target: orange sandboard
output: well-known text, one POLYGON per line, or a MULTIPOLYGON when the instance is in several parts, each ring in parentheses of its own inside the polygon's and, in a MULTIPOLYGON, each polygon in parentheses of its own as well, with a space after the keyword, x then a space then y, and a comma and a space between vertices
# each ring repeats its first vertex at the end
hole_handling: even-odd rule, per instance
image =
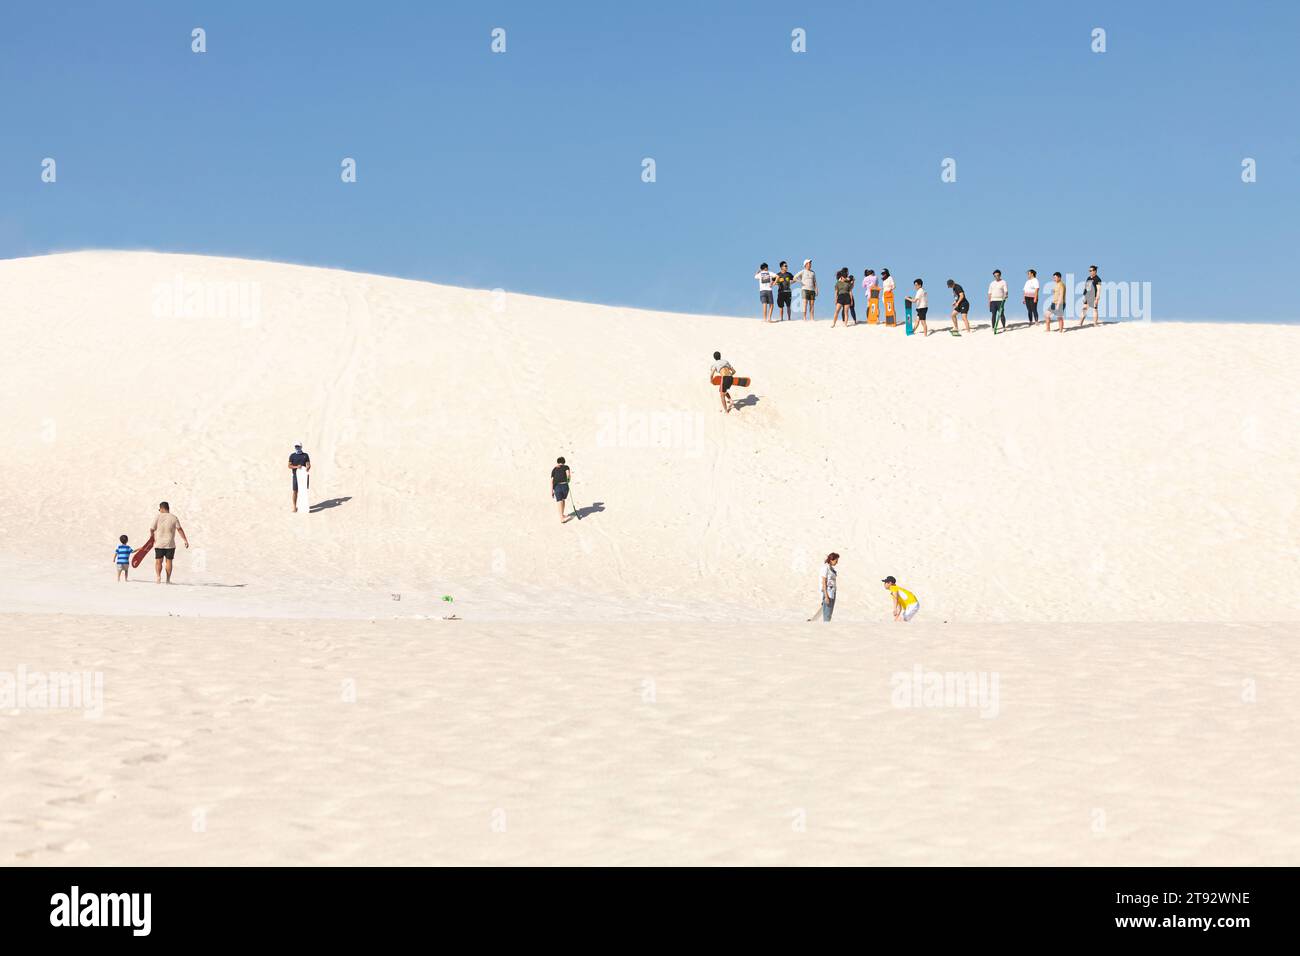
POLYGON ((145 544, 134 553, 131 559, 131 566, 136 569, 141 563, 148 552, 153 546, 155 537, 151 534, 145 544))
POLYGON ((885 313, 885 325, 896 325, 896 315, 894 299, 894 293, 888 291, 883 294, 885 313))
MULTIPOLYGON (((744 387, 748 387, 752 380, 748 377, 733 377, 732 386, 744 387)), ((711 384, 720 386, 722 383, 722 376, 713 376, 711 384)))
POLYGON ((879 296, 872 295, 869 300, 866 322, 869 324, 877 324, 879 321, 879 296))

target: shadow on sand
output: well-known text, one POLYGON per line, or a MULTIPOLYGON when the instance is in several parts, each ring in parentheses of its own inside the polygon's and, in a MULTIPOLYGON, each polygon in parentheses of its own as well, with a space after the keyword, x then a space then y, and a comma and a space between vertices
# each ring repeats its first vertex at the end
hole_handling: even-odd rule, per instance
POLYGON ((337 507, 351 500, 351 496, 345 496, 330 499, 319 502, 310 506, 309 513, 316 513, 320 511, 337 507))
POLYGON ((585 518, 593 514, 603 513, 605 510, 604 502, 596 501, 589 506, 581 508, 575 508, 575 513, 578 519, 585 518))

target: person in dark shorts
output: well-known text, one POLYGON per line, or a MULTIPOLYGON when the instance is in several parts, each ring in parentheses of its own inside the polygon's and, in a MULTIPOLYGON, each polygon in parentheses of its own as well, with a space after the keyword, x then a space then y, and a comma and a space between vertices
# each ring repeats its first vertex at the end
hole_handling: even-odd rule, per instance
POLYGON ((188 539, 178 519, 170 513, 169 503, 164 501, 159 503, 159 512, 150 528, 155 544, 155 561, 156 583, 161 583, 165 565, 166 581, 170 584, 175 552, 175 536, 179 534, 187 550, 189 546, 188 539))
POLYGON ((776 305, 779 315, 778 321, 792 318, 792 286, 795 277, 788 269, 788 264, 785 260, 779 263, 779 270, 773 279, 776 287, 776 305))
POLYGON ((923 337, 928 337, 927 315, 928 309, 928 295, 923 286, 923 281, 920 277, 914 280, 914 293, 912 297, 907 297, 905 301, 911 302, 917 318, 918 327, 923 337))
POLYGON ((852 302, 852 281, 850 277, 848 268, 844 267, 837 271, 835 285, 836 305, 833 317, 832 328, 843 318, 844 325, 848 325, 849 308, 852 302))
POLYGON ((289 455, 288 466, 291 472, 292 488, 292 509, 296 514, 299 491, 298 474, 301 469, 308 482, 311 465, 309 454, 304 452, 302 444, 295 444, 294 452, 289 455))
POLYGON ((950 278, 946 283, 947 287, 952 291, 954 298, 951 316, 953 327, 950 334, 960 335, 958 328, 958 316, 960 315, 966 331, 970 333, 971 329, 968 316, 969 312, 969 301, 966 296, 963 287, 950 278))
POLYGON ((759 283, 760 302, 763 310, 763 322, 771 322, 774 308, 773 292, 772 288, 776 276, 769 270, 767 262, 762 262, 754 277, 759 283))
POLYGON ((568 518, 565 514, 566 501, 569 494, 569 484, 571 480, 571 472, 565 462, 565 458, 562 456, 557 459, 557 463, 551 472, 551 496, 557 502, 561 523, 567 522, 568 518))
POLYGON ((734 382, 735 372, 734 366, 729 361, 722 359, 721 352, 713 352, 714 363, 710 370, 710 382, 716 377, 722 379, 719 387, 720 397, 723 413, 729 413, 733 404, 728 391, 734 382))

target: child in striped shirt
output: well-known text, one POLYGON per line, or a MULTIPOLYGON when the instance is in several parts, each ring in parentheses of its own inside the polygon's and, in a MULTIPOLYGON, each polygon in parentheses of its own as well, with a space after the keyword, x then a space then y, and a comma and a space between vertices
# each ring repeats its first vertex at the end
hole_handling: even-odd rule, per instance
POLYGON ((119 537, 119 543, 115 551, 115 559, 117 571, 117 580, 129 579, 129 563, 134 550, 128 543, 128 536, 124 534, 119 537))

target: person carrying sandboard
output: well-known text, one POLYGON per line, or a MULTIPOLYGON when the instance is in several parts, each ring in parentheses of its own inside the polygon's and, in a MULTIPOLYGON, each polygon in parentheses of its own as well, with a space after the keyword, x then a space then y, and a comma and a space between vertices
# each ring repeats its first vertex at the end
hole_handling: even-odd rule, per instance
POLYGON ((888 269, 883 269, 881 273, 881 295, 884 311, 884 321, 886 325, 896 325, 896 314, 894 296, 895 282, 888 269))
POLYGON ((923 337, 928 337, 928 328, 926 318, 928 310, 928 295, 924 288, 922 279, 918 278, 914 280, 914 295, 905 299, 906 322, 906 335, 914 335, 913 322, 913 311, 915 310, 917 324, 923 337))
POLYGON ((994 269, 993 274, 993 279, 989 285, 988 292, 992 329, 994 334, 998 334, 999 330, 998 325, 1001 320, 1001 331, 1006 332, 1005 304, 1009 293, 1007 283, 1003 280, 1000 270, 994 269))
POLYGON ((879 324, 879 291, 878 278, 873 269, 868 268, 864 270, 863 291, 868 303, 866 320, 867 324, 879 324))
POLYGON ((714 351, 713 356, 714 362, 710 370, 710 382, 718 385, 722 412, 730 414, 733 404, 729 392, 735 381, 735 367, 728 361, 723 359, 720 352, 714 351))

